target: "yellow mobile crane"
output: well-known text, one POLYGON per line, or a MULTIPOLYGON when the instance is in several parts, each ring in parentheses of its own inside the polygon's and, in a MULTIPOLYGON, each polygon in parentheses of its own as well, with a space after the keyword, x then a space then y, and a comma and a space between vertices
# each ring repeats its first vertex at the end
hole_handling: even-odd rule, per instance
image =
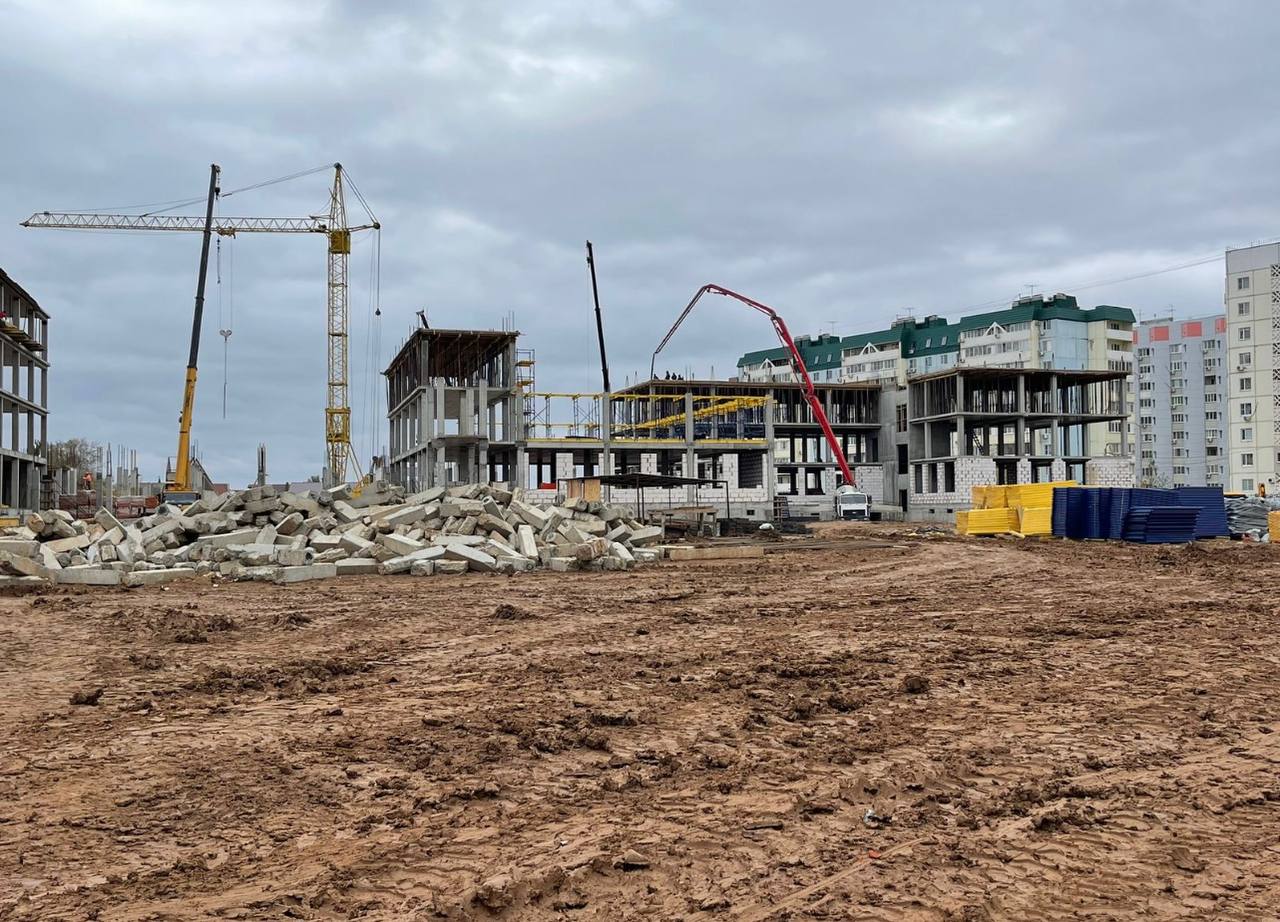
POLYGON ((86 230, 139 230, 204 233, 192 342, 184 392, 178 453, 171 490, 179 494, 191 491, 189 442, 196 373, 196 365, 210 233, 233 237, 239 233, 324 233, 328 242, 327 281, 327 355, 328 375, 325 426, 327 486, 346 481, 349 460, 357 482, 360 478, 359 464, 351 445, 350 432, 348 329, 349 322, 348 267, 353 233, 368 230, 380 231, 380 224, 340 163, 333 163, 334 176, 328 213, 303 217, 228 217, 212 215, 214 199, 329 169, 328 165, 222 194, 217 185, 219 166, 212 165, 209 204, 206 216, 184 216, 155 212, 136 215, 39 211, 20 224, 25 227, 86 230), (343 181, 352 188, 368 216, 368 222, 355 226, 348 225, 343 181))

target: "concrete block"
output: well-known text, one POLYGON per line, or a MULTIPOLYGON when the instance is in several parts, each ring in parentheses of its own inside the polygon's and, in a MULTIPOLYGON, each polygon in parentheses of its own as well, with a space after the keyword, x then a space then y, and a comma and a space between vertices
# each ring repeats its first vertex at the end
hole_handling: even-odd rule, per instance
POLYGON ((399 555, 405 555, 424 548, 422 543, 400 535, 392 534, 379 535, 378 543, 399 555))
POLYGON ((0 538, 0 551, 19 556, 35 558, 39 553, 40 543, 36 541, 11 538, 0 538))
POLYGON ((112 512, 106 508, 102 506, 95 515, 95 521, 108 531, 114 528, 118 528, 123 533, 124 527, 117 517, 112 512))
POLYGON ((492 572, 495 568, 495 557, 479 549, 459 544, 453 544, 444 548, 444 554, 448 559, 464 561, 472 569, 482 572, 492 572))
POLYGON ((433 562, 435 575, 460 574, 465 573, 469 568, 467 561, 457 560, 438 560, 433 562))
POLYGON ((342 533, 339 539, 339 546, 352 554, 357 554, 373 546, 374 542, 366 539, 354 531, 342 533))
POLYGON ((663 539, 663 529, 660 527, 652 526, 638 529, 634 531, 630 537, 630 544, 634 547, 643 547, 658 543, 663 539))
POLYGON ((484 545, 488 539, 484 536, 472 535, 465 535, 444 534, 435 536, 431 540, 431 544, 439 546, 447 546, 456 544, 476 547, 484 545))
POLYGON ((268 524, 262 528, 255 539, 254 543, 259 544, 274 544, 278 533, 276 526, 268 524))
POLYGON ((56 572, 56 582, 60 584, 73 585, 91 585, 108 586, 121 585, 121 573, 117 571, 93 566, 82 566, 78 567, 65 568, 56 572))
POLYGON ((542 510, 514 499, 509 504, 509 510, 533 528, 539 530, 546 526, 548 517, 542 510))
POLYGON ((315 554, 311 548, 283 548, 277 547, 275 551, 275 562, 285 567, 304 566, 312 562, 315 554))
POLYGON ((88 535, 75 535, 54 539, 44 543, 55 553, 67 552, 84 549, 88 547, 92 542, 88 535))
POLYGON ((56 570, 61 569, 61 564, 56 553, 49 549, 41 545, 38 556, 41 563, 49 570, 56 570))
POLYGON ((309 544, 319 553, 338 548, 342 545, 340 537, 319 533, 314 533, 309 536, 309 544))
POLYGON ((242 529, 214 535, 204 536, 197 538, 193 544, 198 547, 211 548, 228 547, 234 545, 241 545, 251 543, 259 533, 259 529, 242 529))
POLYGON ((278 498, 281 509, 291 515, 295 513, 304 518, 320 514, 321 506, 316 500, 306 495, 290 493, 280 494, 278 498))
POLYGON ((635 563, 636 559, 632 552, 627 547, 615 541, 610 543, 609 548, 609 552, 610 556, 628 563, 635 563))
POLYGON ((274 581, 276 575, 281 568, 274 566, 259 566, 249 567, 241 566, 234 574, 234 578, 239 581, 258 581, 263 582, 274 581))
POLYGON ((409 570, 410 576, 432 576, 435 571, 435 562, 431 560, 416 560, 412 562, 409 570))
POLYGON ((5 551, 0 551, 0 567, 14 575, 27 576, 35 576, 45 579, 53 578, 50 569, 34 558, 5 551))
POLYGON ((516 531, 514 546, 524 557, 536 558, 538 554, 537 544, 533 528, 528 524, 521 524, 516 531))
POLYGON ((346 523, 358 521, 363 518, 363 513, 357 510, 347 502, 343 500, 336 500, 332 505, 333 516, 341 523, 346 523))
POLYGON ((268 514, 281 508, 279 499, 274 496, 270 496, 258 500, 244 503, 243 510, 255 516, 268 514))
POLYGON ((434 504, 444 497, 445 491, 443 487, 434 487, 412 495, 406 498, 405 503, 412 505, 425 505, 434 504))
POLYGON ((422 519, 426 507, 422 505, 412 505, 403 507, 384 515, 380 516, 381 520, 392 526, 411 525, 422 519))
POLYGON ((136 571, 123 574, 123 585, 132 587, 159 585, 179 580, 192 578, 197 575, 195 569, 183 568, 167 568, 144 571, 136 571))
POLYGON ((335 562, 336 571, 338 576, 352 575, 375 574, 379 572, 379 565, 377 561, 371 558, 348 558, 335 562))
POLYGON ((274 581, 281 584, 285 584, 331 578, 337 576, 337 568, 335 563, 318 563, 305 566, 288 566, 280 568, 275 575, 274 581))
POLYGON ((554 572, 567 572, 578 568, 578 559, 571 557, 550 557, 547 562, 548 568, 554 572))
POLYGON ((305 519, 301 512, 295 511, 288 514, 282 518, 276 526, 276 531, 278 536, 292 536, 299 530, 305 519))
POLYGON ((514 532, 514 527, 502 518, 500 516, 489 513, 485 513, 478 518, 477 525, 478 528, 487 532, 496 532, 506 536, 511 536, 514 532))
POLYGON ((312 563, 319 564, 335 563, 339 560, 344 559, 351 556, 346 549, 339 547, 323 551, 315 554, 312 563))

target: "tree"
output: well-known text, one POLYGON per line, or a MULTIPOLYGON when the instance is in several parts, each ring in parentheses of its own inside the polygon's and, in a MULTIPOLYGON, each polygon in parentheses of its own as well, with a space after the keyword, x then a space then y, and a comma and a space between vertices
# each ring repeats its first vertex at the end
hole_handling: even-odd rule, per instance
POLYGON ((81 470, 99 470, 103 457, 103 449, 101 445, 81 438, 73 438, 64 441, 51 443, 47 446, 47 460, 50 469, 69 468, 81 470))

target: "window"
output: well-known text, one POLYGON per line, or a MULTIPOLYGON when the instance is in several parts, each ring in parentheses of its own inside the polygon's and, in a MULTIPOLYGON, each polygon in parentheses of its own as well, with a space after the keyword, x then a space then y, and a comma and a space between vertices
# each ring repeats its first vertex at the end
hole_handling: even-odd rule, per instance
POLYGON ((1177 423, 1184 423, 1186 420, 1186 414, 1182 413, 1172 414, 1172 422, 1177 423))
POLYGON ((1148 391, 1153 389, 1153 382, 1149 381, 1141 381, 1139 385, 1139 391, 1148 391))
POLYGON ((1252 441, 1253 437, 1253 431, 1251 427, 1245 427, 1240 429, 1240 437, 1241 441, 1252 441))
POLYGON ((1216 375, 1206 375, 1204 378, 1204 384, 1207 386, 1216 386, 1218 382, 1216 375))
POLYGON ((1241 462, 1242 466, 1249 467, 1253 466, 1254 462, 1254 456, 1252 452, 1241 453, 1241 462))
POLYGON ((1252 352, 1249 350, 1243 350, 1237 353, 1237 365, 1244 366, 1250 366, 1252 363, 1252 352))
POLYGON ((1247 341, 1251 340, 1251 326, 1245 325, 1238 328, 1238 339, 1241 341, 1247 341))
POLYGON ((1251 391, 1252 387, 1252 382, 1251 377, 1242 377, 1239 378, 1239 390, 1243 392, 1251 391))
POLYGON ((1145 409, 1153 407, 1154 403, 1153 399, 1149 398, 1142 398, 1139 402, 1140 407, 1145 409))
POLYGON ((1185 440, 1186 436, 1185 430, 1172 430, 1172 438, 1175 440, 1185 440))
POLYGON ((1177 373, 1182 371, 1185 367, 1185 362, 1181 361, 1171 362, 1169 367, 1170 373, 1177 373))
POLYGON ((1241 482, 1242 490, 1246 491, 1250 491, 1254 489, 1254 482, 1252 478, 1243 478, 1241 482))
POLYGON ((1174 475, 1186 475, 1188 471, 1186 466, 1174 465, 1173 470, 1174 475))
POLYGON ((1187 396, 1173 396, 1171 399, 1171 406, 1178 407, 1185 406, 1187 403, 1187 396))
POLYGON ((1245 401, 1240 404, 1240 412, 1242 416, 1247 417, 1251 416, 1253 412, 1253 404, 1249 401, 1245 401))
POLYGON ((1249 290, 1250 286, 1250 280, 1248 276, 1242 276, 1237 279, 1237 290, 1249 290))
POLYGON ((1250 313, 1250 302, 1247 301, 1243 302, 1238 302, 1237 307, 1237 316, 1248 316, 1250 313))

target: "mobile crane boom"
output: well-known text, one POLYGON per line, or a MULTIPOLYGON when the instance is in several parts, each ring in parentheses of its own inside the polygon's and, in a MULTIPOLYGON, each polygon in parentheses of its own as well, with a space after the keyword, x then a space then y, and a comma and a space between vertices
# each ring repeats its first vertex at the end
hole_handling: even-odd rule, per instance
POLYGON ((203 227, 201 251, 195 298, 191 339, 188 364, 186 370, 174 480, 166 485, 167 491, 176 494, 187 494, 191 492, 190 473, 190 438, 197 373, 198 356, 215 201, 218 191, 219 166, 212 163, 206 213, 203 227))
POLYGON ((792 366, 800 377, 804 390, 804 395, 814 418, 819 424, 847 485, 855 486, 855 480, 843 451, 817 396, 816 391, 803 359, 782 317, 772 308, 741 294, 716 284, 707 284, 699 289, 654 351, 651 363, 651 381, 656 375, 656 358, 704 295, 709 293, 722 295, 736 300, 768 317, 779 339, 789 354, 792 366))

